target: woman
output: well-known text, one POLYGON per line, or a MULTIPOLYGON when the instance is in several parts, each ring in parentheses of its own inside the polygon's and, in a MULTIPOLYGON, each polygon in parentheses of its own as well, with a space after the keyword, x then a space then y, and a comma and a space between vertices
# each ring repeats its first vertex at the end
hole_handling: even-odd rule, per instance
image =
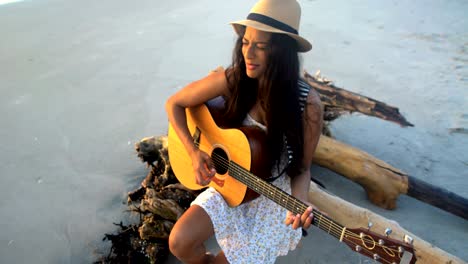
MULTIPOLYGON (((202 79, 190 84, 169 98, 166 104, 166 108, 170 122, 191 158, 197 183, 204 186, 210 182, 215 174, 214 166, 209 155, 196 147, 186 125, 185 108, 195 107, 221 95, 225 100, 225 108, 224 119, 234 126, 247 125, 257 126, 266 131, 272 170, 270 181, 293 196, 307 203, 308 190, 310 179, 310 164, 322 129, 322 109, 319 97, 299 76, 299 65, 298 52, 305 52, 311 49, 311 44, 298 34, 300 15, 300 5, 294 0, 260 0, 252 9, 246 20, 231 23, 239 37, 235 45, 232 65, 226 70, 213 73, 202 79)), ((308 229, 312 220, 312 205, 301 215, 294 215, 263 196, 233 208, 229 207, 218 192, 210 187, 198 196, 192 205, 176 223, 170 235, 169 244, 171 252, 184 263, 273 263, 278 256, 285 255, 296 247, 302 235, 301 228, 308 229), (222 250, 216 257, 205 251, 204 242, 214 234, 222 250)))

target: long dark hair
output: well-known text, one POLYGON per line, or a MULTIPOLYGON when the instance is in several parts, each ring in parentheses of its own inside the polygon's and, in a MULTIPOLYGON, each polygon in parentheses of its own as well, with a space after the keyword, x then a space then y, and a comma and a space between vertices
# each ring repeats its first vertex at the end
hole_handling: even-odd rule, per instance
POLYGON ((302 165, 304 136, 303 131, 302 114, 299 102, 299 91, 298 87, 299 69, 298 47, 294 39, 284 34, 278 34, 272 33, 269 51, 267 68, 262 83, 255 79, 249 78, 246 73, 246 67, 242 51, 242 33, 238 38, 235 45, 232 64, 226 71, 226 76, 231 95, 226 101, 226 107, 225 118, 231 121, 233 126, 240 126, 246 115, 258 99, 266 113, 266 120, 268 129, 267 138, 268 145, 271 155, 271 166, 278 165, 281 158, 282 152, 286 150, 286 139, 292 153, 292 159, 287 172, 292 178, 299 173, 302 165))

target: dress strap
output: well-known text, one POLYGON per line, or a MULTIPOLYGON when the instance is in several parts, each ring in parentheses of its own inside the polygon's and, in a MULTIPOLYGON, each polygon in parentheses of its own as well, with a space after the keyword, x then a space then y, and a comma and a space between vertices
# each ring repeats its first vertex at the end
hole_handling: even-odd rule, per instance
POLYGON ((299 103, 301 108, 301 112, 303 112, 305 108, 305 106, 307 99, 309 93, 312 88, 311 86, 302 79, 299 79, 298 83, 299 95, 299 103))

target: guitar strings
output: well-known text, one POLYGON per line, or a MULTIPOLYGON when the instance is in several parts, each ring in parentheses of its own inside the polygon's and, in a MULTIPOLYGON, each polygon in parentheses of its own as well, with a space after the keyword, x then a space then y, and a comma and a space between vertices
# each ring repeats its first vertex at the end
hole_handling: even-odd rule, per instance
MULTIPOLYGON (((338 238, 340 238, 343 229, 344 228, 331 220, 325 217, 320 213, 320 212, 316 211, 314 212, 320 221, 318 227, 319 227, 338 238)), ((259 178, 255 176, 256 179, 252 183, 252 180, 244 177, 249 174, 244 173, 238 169, 233 165, 230 171, 237 173, 242 176, 243 175, 245 180, 250 180, 254 188, 264 190, 272 189, 270 184, 267 183, 266 187, 258 184, 259 178)), ((217 163, 219 165, 224 169, 229 170, 229 161, 215 153, 213 153, 213 158, 217 163)), ((299 203, 296 199, 291 199, 287 197, 288 202, 292 202, 294 204, 288 204, 289 210, 293 207, 303 207, 303 212, 308 206, 303 203, 299 203)), ((346 232, 350 237, 353 233, 346 232)), ((278 202, 280 197, 276 197, 278 202)), ((198 148, 200 146, 197 144, 198 148)))
MULTIPOLYGON (((313 213, 315 213, 318 218, 322 218, 318 227, 322 228, 324 230, 328 233, 336 237, 336 238, 340 238, 342 227, 337 226, 337 225, 326 218, 316 211, 313 213)), ((258 189, 265 190, 264 186, 258 185, 259 178, 254 175, 255 179, 250 179, 253 177, 244 177, 249 174, 244 173, 235 166, 231 166, 229 171, 232 173, 236 173, 239 175, 244 176, 243 179, 249 181, 246 183, 252 183, 253 187, 252 189, 258 189)), ((213 152, 213 160, 223 169, 229 169, 229 161, 213 152)), ((287 209, 291 209, 292 206, 298 207, 298 205, 303 206, 303 212, 308 206, 304 204, 300 204, 295 201, 295 198, 291 200, 288 196, 286 199, 289 201, 289 205, 287 209)), ((274 200, 280 201, 282 197, 277 195, 274 200)), ((269 188, 266 189, 271 189, 270 184, 267 183, 269 188)), ((277 193, 275 189, 273 193, 277 193)))
MULTIPOLYGON (((271 184, 266 182, 262 179, 258 179, 258 177, 249 172, 247 173, 243 170, 239 171, 236 166, 233 166, 233 170, 238 172, 240 174, 248 175, 250 178, 255 177, 255 180, 252 181, 252 185, 268 190, 274 187, 276 190, 276 187, 271 185, 271 184), (260 182, 262 184, 256 184, 260 182)), ((344 227, 338 224, 332 220, 328 218, 323 216, 321 212, 315 210, 314 214, 315 213, 321 222, 325 217, 325 221, 328 225, 328 229, 332 228, 332 231, 336 232, 337 237, 339 237, 344 227)), ((214 152, 214 159, 226 167, 229 162, 225 158, 218 155, 214 152)), ((349 231, 345 231, 345 234, 352 237, 364 240, 370 243, 375 243, 375 240, 364 239, 352 232, 348 230, 349 231)), ((307 208, 307 205, 293 197, 295 199, 289 199, 297 206, 298 205, 303 208, 307 208)), ((387 249, 393 253, 395 250, 381 245, 382 248, 387 249)), ((318 224, 320 228, 320 223, 318 223, 318 224)), ((288 195, 290 194, 285 194, 288 195)))
MULTIPOLYGON (((236 166, 232 166, 230 172, 236 172, 241 175, 243 175, 245 179, 250 181, 256 190, 261 189, 265 192, 276 193, 280 196, 271 198, 281 198, 281 193, 277 192, 277 188, 275 185, 274 188, 271 184, 259 179, 258 177, 250 173, 246 173, 244 167, 243 170, 239 170, 236 166)), ((302 207, 301 214, 308 207, 306 204, 289 195, 285 193, 286 197, 282 200, 288 199, 288 202, 292 202, 292 204, 288 203, 287 205, 290 205, 288 209, 292 209, 294 207, 300 211, 299 207, 302 207)), ((328 227, 327 229, 333 233, 339 238, 341 231, 343 227, 336 224, 329 219, 325 218, 325 223, 326 225, 328 220, 328 227)), ((228 161, 225 158, 213 153, 213 159, 223 166, 223 169, 228 169, 225 167, 229 167, 228 161)), ((320 221, 323 221, 323 217, 321 213, 315 210, 315 214, 319 217, 320 221)), ((281 199, 275 199, 279 201, 281 199)))
MULTIPOLYGON (((229 171, 238 173, 241 177, 244 176, 244 180, 249 181, 257 190, 260 189, 267 193, 269 189, 273 193, 277 193, 278 190, 282 190, 258 177, 249 172, 245 173, 246 169, 239 166, 231 166, 231 171, 229 168, 230 161, 221 156, 216 153, 212 153, 212 157, 222 169, 229 171), (237 168, 240 167, 241 169, 237 168)), ((319 219, 318 227, 339 239, 341 236, 344 226, 342 226, 325 216, 320 212, 316 210, 313 210, 314 215, 319 219), (325 219, 325 223, 321 223, 322 220, 325 219), (327 223, 327 229, 324 228, 327 223)), ((398 252, 397 250, 383 246, 377 243, 373 240, 362 238, 358 235, 348 230, 345 230, 345 235, 373 244, 376 243, 375 246, 389 250, 393 253, 398 252)), ((297 208, 302 207, 304 212, 308 206, 304 203, 291 196, 293 199, 286 197, 287 200, 292 202, 293 204, 289 206, 288 211, 294 206, 297 208)), ((342 240, 346 240, 357 246, 360 245, 344 236, 342 240)), ((361 248, 366 251, 371 253, 372 251, 367 250, 365 246, 361 248)), ((196 143, 197 147, 200 147, 200 144, 196 143)), ((179 154, 180 150, 175 152, 179 154)), ((281 194, 278 198, 280 198, 281 194)))
MULTIPOLYGON (((216 164, 221 168, 225 170, 228 170, 232 173, 236 173, 241 176, 245 180, 247 180, 247 185, 251 184, 251 189, 257 189, 257 191, 261 191, 278 194, 271 198, 276 201, 287 200, 288 210, 295 211, 293 209, 302 207, 301 213, 306 210, 308 206, 301 202, 299 203, 297 199, 293 197, 291 198, 288 193, 287 196, 281 199, 281 193, 278 193, 278 190, 282 191, 281 189, 275 190, 277 187, 270 184, 266 182, 262 181, 258 177, 250 175, 240 170, 236 166, 232 166, 229 169, 229 161, 214 152, 212 157, 216 164), (265 183, 262 185, 258 183, 265 183)), ((323 228, 325 230, 329 233, 339 238, 341 234, 343 227, 340 226, 321 215, 317 210, 314 214, 321 218, 319 227, 323 228)), ((200 148, 199 144, 196 145, 200 148)), ((180 143, 179 146, 183 146, 180 143)))
MULTIPOLYGON (((336 237, 336 238, 340 238, 342 231, 342 227, 340 226, 332 220, 323 215, 319 212, 314 210, 317 218, 322 222, 325 217, 325 224, 328 224, 328 232, 320 222, 317 226, 321 228, 328 233, 336 237)), ((353 237, 360 240, 364 242, 371 243, 378 246, 378 247, 385 248, 395 254, 396 250, 376 244, 374 240, 370 240, 365 238, 362 238, 354 233, 350 231, 346 230, 345 232, 349 237, 353 237)), ((215 153, 213 153, 214 158, 220 163, 220 165, 224 166, 224 169, 228 169, 230 163, 225 158, 220 156, 215 153)), ((360 245, 345 236, 344 235, 343 239, 353 245, 357 246, 360 245)), ((241 174, 245 174, 245 172, 237 169, 234 165, 231 171, 235 171, 241 174)), ((361 248, 370 254, 373 251, 368 250, 365 246, 361 248)), ((391 262, 386 262, 389 263, 391 262)))

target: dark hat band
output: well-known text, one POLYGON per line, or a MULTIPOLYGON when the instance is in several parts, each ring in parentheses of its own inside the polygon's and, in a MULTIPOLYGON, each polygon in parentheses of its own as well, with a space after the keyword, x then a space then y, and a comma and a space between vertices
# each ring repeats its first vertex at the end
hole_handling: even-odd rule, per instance
POLYGON ((298 31, 292 27, 282 22, 261 14, 255 13, 250 13, 247 17, 248 20, 251 20, 259 22, 275 28, 286 32, 291 33, 298 35, 298 31))

